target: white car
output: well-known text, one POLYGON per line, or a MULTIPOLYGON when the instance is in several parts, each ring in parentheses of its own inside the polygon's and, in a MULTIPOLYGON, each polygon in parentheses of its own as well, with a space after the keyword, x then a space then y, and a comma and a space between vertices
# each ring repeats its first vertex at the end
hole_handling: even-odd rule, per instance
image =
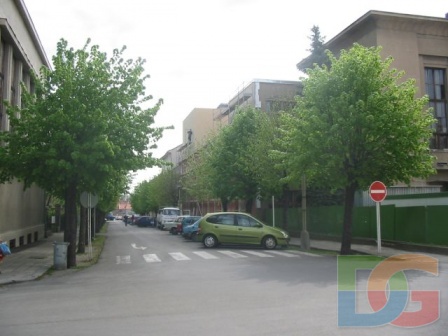
POLYGON ((187 217, 191 217, 188 215, 181 215, 183 216, 179 216, 173 221, 167 222, 163 224, 162 225, 162 230, 166 230, 173 234, 177 235, 178 233, 178 224, 182 224, 182 220, 187 217))

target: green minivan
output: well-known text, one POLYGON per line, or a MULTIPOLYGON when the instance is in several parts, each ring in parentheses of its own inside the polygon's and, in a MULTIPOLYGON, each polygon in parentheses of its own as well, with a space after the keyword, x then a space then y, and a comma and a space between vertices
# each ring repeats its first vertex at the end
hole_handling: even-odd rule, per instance
POLYGON ((237 212, 218 212, 214 213, 210 213, 204 216, 199 223, 199 229, 197 237, 197 241, 201 241, 206 248, 213 248, 220 244, 253 245, 263 246, 266 249, 274 249, 278 246, 288 246, 290 240, 288 233, 283 230, 263 224, 252 216, 245 213, 237 212))

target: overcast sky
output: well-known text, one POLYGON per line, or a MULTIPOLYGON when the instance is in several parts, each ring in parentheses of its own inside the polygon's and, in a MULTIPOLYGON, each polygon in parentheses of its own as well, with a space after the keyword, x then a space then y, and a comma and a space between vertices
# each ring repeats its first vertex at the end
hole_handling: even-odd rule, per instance
MULTIPOLYGON (((145 68, 151 78, 147 84, 147 94, 154 95, 154 102, 163 97, 164 103, 156 118, 157 125, 173 125, 175 129, 166 132, 154 153, 155 157, 161 157, 170 149, 182 143, 182 121, 195 108, 215 108, 221 103, 226 103, 244 85, 255 79, 298 80, 301 75, 295 65, 309 54, 311 29, 314 25, 319 26, 321 35, 328 41, 370 10, 375 10, 438 17, 444 17, 448 10, 448 2, 444 0, 371 0, 358 1, 350 0, 326 1, 269 0, 47 0, 24 0, 41 41, 50 61, 55 52, 57 42, 62 38, 66 39, 70 47, 81 49, 88 38, 110 56, 114 48, 127 47, 125 58, 143 57, 147 62, 145 68)), ((133 185, 150 178, 159 171, 152 169, 137 173, 133 185)))

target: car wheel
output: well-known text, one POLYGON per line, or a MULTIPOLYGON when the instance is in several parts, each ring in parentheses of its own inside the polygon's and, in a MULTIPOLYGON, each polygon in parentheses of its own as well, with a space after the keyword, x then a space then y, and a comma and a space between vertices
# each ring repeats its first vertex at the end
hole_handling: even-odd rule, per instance
POLYGON ((217 238, 213 235, 207 234, 203 239, 203 245, 207 248, 211 248, 216 247, 218 243, 217 238))
POLYGON ((177 235, 177 229, 175 228, 171 228, 170 231, 171 234, 176 235, 177 235))
POLYGON ((270 249, 275 249, 277 245, 276 239, 272 236, 266 236, 263 240, 262 245, 263 245, 265 249, 267 249, 272 250, 270 249))
POLYGON ((197 233, 195 232, 191 234, 190 239, 193 241, 197 241, 197 233))

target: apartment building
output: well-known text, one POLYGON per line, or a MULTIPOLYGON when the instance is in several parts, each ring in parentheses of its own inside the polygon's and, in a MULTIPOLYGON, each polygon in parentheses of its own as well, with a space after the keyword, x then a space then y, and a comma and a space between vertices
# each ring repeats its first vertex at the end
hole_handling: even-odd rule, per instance
MULTIPOLYGON (((232 122, 234 116, 238 109, 247 106, 252 106, 268 113, 274 111, 289 108, 293 106, 295 102, 295 98, 301 91, 302 87, 300 82, 296 81, 268 80, 269 79, 255 79, 239 87, 227 102, 219 104, 217 108, 196 108, 192 110, 188 116, 184 119, 182 132, 183 136, 183 143, 169 151, 161 158, 172 163, 175 170, 181 175, 187 173, 187 161, 190 156, 202 146, 206 144, 207 138, 218 132, 220 128, 225 126, 232 122)), ((211 211, 216 211, 220 209, 219 200, 211 200, 202 205, 196 200, 190 198, 184 193, 182 193, 184 202, 179 205, 181 208, 190 210, 192 214, 204 213, 211 211)), ((241 210, 244 206, 235 202, 229 205, 229 210, 241 210)))
MULTIPOLYGON (((28 90, 33 91, 33 83, 30 75, 31 71, 38 72, 42 65, 51 67, 23 0, 1 0, 0 6, 0 132, 8 132, 10 128, 8 117, 5 112, 5 106, 1 103, 5 100, 12 104, 21 105, 21 83, 23 82, 28 90)), ((0 239, 9 243, 11 248, 28 244, 43 238, 45 234, 45 196, 44 191, 36 186, 23 190, 23 184, 16 181, 0 185, 0 239)))

